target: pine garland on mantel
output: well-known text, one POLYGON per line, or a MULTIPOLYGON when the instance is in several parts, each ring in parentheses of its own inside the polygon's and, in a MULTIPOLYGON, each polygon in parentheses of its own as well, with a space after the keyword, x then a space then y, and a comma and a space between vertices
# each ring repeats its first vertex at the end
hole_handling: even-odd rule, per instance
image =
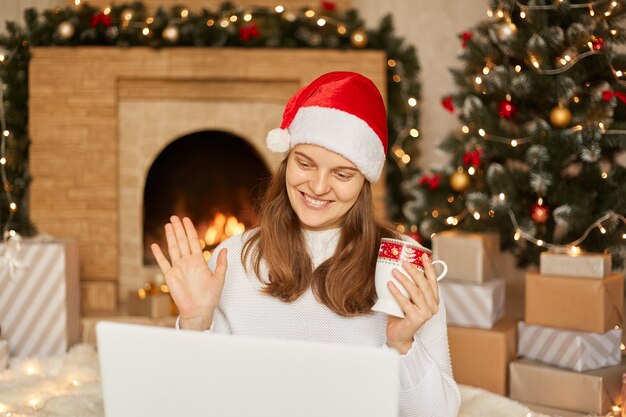
POLYGON ((384 17, 377 29, 365 29, 363 21, 356 10, 339 11, 333 2, 321 2, 318 7, 290 10, 278 5, 275 9, 264 7, 243 7, 224 2, 217 10, 204 9, 197 13, 179 5, 168 10, 160 8, 151 15, 143 3, 137 2, 112 5, 101 9, 76 0, 74 6, 38 11, 32 8, 25 11, 24 25, 8 21, 5 34, 0 34, 0 115, 1 127, 0 166, 4 192, 0 194, 0 226, 5 240, 16 233, 27 235, 35 234, 36 228, 29 219, 26 196, 30 180, 28 165, 28 69, 31 47, 54 46, 98 46, 127 47, 144 46, 158 48, 183 46, 206 47, 279 48, 310 48, 344 50, 355 49, 385 50, 387 55, 388 121, 390 142, 387 167, 388 211, 391 219, 403 223, 401 208, 405 199, 398 184, 417 172, 419 107, 421 91, 418 79, 419 65, 414 47, 395 35, 391 15, 384 17))

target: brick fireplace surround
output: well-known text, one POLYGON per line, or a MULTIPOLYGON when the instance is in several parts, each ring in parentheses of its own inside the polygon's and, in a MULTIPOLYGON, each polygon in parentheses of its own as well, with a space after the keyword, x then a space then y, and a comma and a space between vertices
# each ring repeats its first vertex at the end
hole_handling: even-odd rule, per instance
MULTIPOLYGON (((55 48, 34 48, 29 71, 29 128, 32 140, 30 151, 30 169, 33 179, 30 191, 30 211, 32 219, 40 231, 59 237, 75 237, 79 240, 82 308, 84 314, 115 312, 129 290, 137 288, 156 275, 155 267, 144 267, 142 259, 143 192, 148 169, 162 150, 175 139, 196 131, 219 130, 235 134, 251 144, 272 170, 282 158, 267 151, 264 144, 266 133, 280 124, 284 104, 295 91, 322 73, 334 70, 357 71, 371 78, 381 91, 386 91, 386 60, 384 52, 360 51, 168 48, 164 49, 95 47, 55 48)), ((384 178, 373 187, 378 213, 384 214, 384 178)))

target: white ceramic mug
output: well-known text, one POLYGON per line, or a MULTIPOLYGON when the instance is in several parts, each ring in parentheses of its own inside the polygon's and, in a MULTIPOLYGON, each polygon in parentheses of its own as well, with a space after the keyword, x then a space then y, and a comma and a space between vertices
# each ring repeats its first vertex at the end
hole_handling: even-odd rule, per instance
MULTIPOLYGON (((378 298, 371 310, 381 312, 398 317, 404 317, 403 311, 389 290, 387 284, 391 280, 405 297, 409 298, 408 294, 401 283, 393 277, 392 270, 395 268, 402 270, 402 262, 407 261, 417 266, 423 273, 424 269, 421 258, 425 252, 432 257, 432 251, 418 244, 395 239, 383 238, 380 245, 375 274, 375 287, 378 298)), ((444 261, 436 260, 431 264, 440 264, 443 268, 442 272, 437 276, 437 281, 441 280, 447 273, 447 265, 444 261)))

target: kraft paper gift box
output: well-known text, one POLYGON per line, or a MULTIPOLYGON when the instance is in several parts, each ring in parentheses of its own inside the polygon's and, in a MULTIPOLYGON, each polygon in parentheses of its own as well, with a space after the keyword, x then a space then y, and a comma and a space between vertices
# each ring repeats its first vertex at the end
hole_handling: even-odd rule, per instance
MULTIPOLYGON (((78 246, 76 241, 72 239, 23 238, 20 243, 21 249, 16 256, 24 266, 16 269, 13 278, 7 264, 0 265, 0 323, 2 330, 2 336, 8 343, 8 348, 12 357, 63 355, 71 346, 79 341, 80 333, 79 307, 80 303, 78 246)), ((2 251, 6 250, 5 245, 0 245, 2 251)))
POLYGON ((171 298, 169 294, 160 293, 152 294, 148 294, 143 297, 139 296, 137 291, 130 291, 128 298, 128 314, 133 315, 146 316, 155 319, 166 317, 172 314, 171 298))
POLYGON ((540 273, 543 275, 551 275, 577 277, 602 278, 611 274, 611 257, 609 254, 593 253, 582 253, 575 255, 564 253, 556 253, 548 251, 540 254, 540 273))
POLYGON ((576 278, 557 276, 545 276, 537 273, 527 272, 526 277, 525 322, 529 324, 598 333, 604 333, 617 327, 622 327, 623 317, 624 286, 622 274, 613 274, 601 279, 576 278))
POLYGON ((436 234, 432 240, 433 258, 445 261, 449 268, 445 279, 449 279, 479 283, 496 278, 496 257, 499 253, 500 247, 499 235, 494 233, 473 233, 454 231, 444 231, 436 234))
POLYGON ((618 365, 585 372, 577 372, 542 364, 525 359, 510 362, 510 397, 515 400, 531 403, 547 407, 569 410, 575 412, 604 414, 610 411, 613 405, 621 405, 622 374, 626 369, 626 360, 618 365))
POLYGON ((515 359, 517 319, 505 317, 491 329, 484 329, 453 326, 448 326, 448 336, 453 373, 456 381, 461 384, 482 388, 500 395, 506 396, 508 392, 508 368, 509 362, 515 359))
POLYGON ((547 327, 532 325, 521 322, 518 325, 518 355, 532 360, 580 372, 619 364, 621 360, 621 346, 622 330, 616 329, 603 333, 579 332, 547 327))
POLYGON ((448 324, 460 326, 486 328, 490 328, 499 320, 504 316, 505 308, 505 303, 506 283, 504 279, 497 279, 481 284, 477 284, 448 280, 444 280, 440 283, 441 293, 445 303, 447 320, 448 324))
POLYGON ((9 361, 9 354, 8 345, 7 341, 0 339, 0 372, 6 369, 8 365, 9 361))

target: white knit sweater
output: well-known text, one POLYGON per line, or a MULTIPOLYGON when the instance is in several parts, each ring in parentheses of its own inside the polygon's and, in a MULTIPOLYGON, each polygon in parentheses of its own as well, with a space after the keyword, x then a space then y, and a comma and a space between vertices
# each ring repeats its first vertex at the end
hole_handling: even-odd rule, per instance
MULTIPOLYGON (((211 332, 292 340, 385 347, 387 316, 382 313, 374 313, 348 318, 339 315, 317 301, 310 290, 293 302, 287 303, 261 292, 262 285, 249 267, 249 275, 240 261, 244 240, 250 236, 250 231, 231 238, 221 244, 214 253, 223 248, 228 248, 228 263, 226 279, 219 307, 215 311, 211 332)), ((416 334, 413 345, 406 355, 400 355, 400 403, 399 417, 456 417, 460 404, 460 394, 452 375, 448 344, 445 309, 443 301, 440 296, 439 312, 426 322, 416 334)), ((305 240, 314 268, 333 255, 339 238, 339 228, 320 232, 305 231, 305 240)), ((214 271, 217 255, 209 259, 209 265, 214 271)))

